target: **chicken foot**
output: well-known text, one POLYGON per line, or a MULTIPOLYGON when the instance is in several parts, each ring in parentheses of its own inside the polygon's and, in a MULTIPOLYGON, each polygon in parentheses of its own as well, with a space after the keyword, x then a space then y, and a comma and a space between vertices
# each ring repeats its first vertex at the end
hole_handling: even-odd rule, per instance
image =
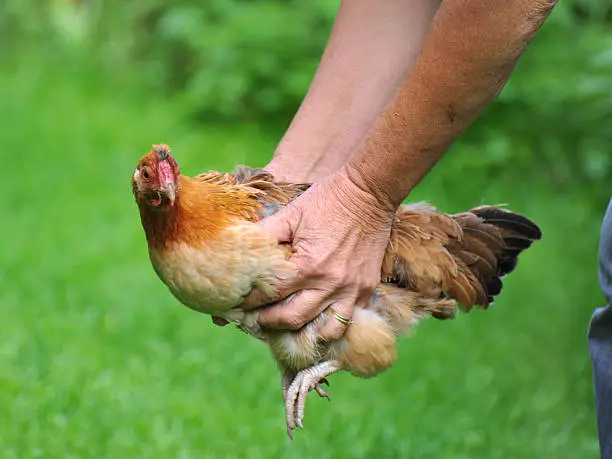
POLYGON ((292 431, 298 426, 303 429, 302 421, 304 417, 306 397, 310 391, 314 389, 321 397, 329 398, 329 396, 323 387, 321 383, 329 384, 326 379, 327 376, 342 369, 341 365, 337 361, 331 360, 313 366, 297 373, 286 391, 283 385, 283 393, 285 401, 287 430, 288 435, 292 440, 292 431))
MULTIPOLYGON (((286 404, 287 398, 287 394, 290 385, 297 373, 294 373, 289 370, 282 371, 281 385, 283 400, 286 404)), ((326 378, 322 378, 319 382, 315 384, 314 388, 315 390, 321 398, 327 398, 328 400, 332 400, 327 392, 323 387, 323 383, 329 386, 329 382, 326 378)))
MULTIPOLYGON (((296 376, 296 373, 290 370, 286 369, 281 369, 281 385, 283 400, 287 405, 287 396, 289 388, 292 382, 296 376)), ((323 383, 329 386, 329 382, 326 378, 322 378, 320 381, 315 384, 314 388, 320 397, 325 398, 331 400, 329 395, 322 385, 323 383)), ((296 407, 294 402, 292 405, 292 415, 295 420, 296 413, 296 407)), ((293 440, 291 430, 292 429, 288 429, 288 436, 293 440)))

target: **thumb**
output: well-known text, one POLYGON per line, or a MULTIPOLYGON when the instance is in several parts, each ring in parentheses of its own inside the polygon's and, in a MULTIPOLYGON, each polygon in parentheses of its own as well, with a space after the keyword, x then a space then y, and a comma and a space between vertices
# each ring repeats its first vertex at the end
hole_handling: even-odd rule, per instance
POLYGON ((215 325, 220 326, 224 326, 230 323, 225 319, 220 317, 214 316, 210 316, 212 317, 212 321, 215 325))
POLYGON ((275 238, 280 242, 291 243, 293 239, 295 224, 297 220, 295 210, 291 207, 286 207, 276 213, 257 222, 257 225, 266 233, 275 238))

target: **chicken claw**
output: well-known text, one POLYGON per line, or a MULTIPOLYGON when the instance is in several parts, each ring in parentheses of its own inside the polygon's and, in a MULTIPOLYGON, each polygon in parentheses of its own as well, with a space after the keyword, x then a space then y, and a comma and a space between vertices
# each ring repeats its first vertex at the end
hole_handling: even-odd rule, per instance
POLYGON ((331 400, 331 399, 329 395, 325 389, 323 387, 321 383, 317 383, 315 386, 315 390, 321 398, 327 398, 330 402, 331 400))
POLYGON ((314 389, 322 397, 329 398, 329 396, 321 384, 321 382, 329 383, 325 378, 329 375, 342 369, 338 361, 327 361, 298 372, 288 388, 285 399, 286 407, 286 419, 288 436, 292 439, 292 430, 298 426, 303 428, 302 422, 304 417, 306 397, 309 392, 314 389))

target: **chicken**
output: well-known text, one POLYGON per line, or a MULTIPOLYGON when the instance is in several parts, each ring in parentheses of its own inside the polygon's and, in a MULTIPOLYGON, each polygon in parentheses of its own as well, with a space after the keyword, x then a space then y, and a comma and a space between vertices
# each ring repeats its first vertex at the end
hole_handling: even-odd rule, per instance
POLYGON ((277 242, 258 228, 257 221, 276 212, 308 189, 309 185, 275 182, 273 176, 261 170, 240 166, 234 174, 211 172, 191 178, 180 173, 178 164, 166 145, 155 145, 138 163, 132 178, 132 187, 147 240, 150 258, 155 272, 180 302, 196 311, 223 318, 268 344, 280 368, 288 434, 303 422, 306 395, 314 389, 321 397, 329 397, 322 385, 330 374, 343 370, 360 377, 372 377, 391 367, 396 359, 396 338, 408 332, 419 320, 431 316, 440 319, 453 318, 457 309, 468 311, 475 306, 487 308, 502 289, 502 277, 515 269, 518 255, 541 237, 540 229, 527 218, 498 207, 482 206, 454 215, 447 215, 424 203, 404 205, 397 211, 381 271, 381 280, 366 308, 357 308, 343 338, 332 343, 317 340, 317 331, 334 312, 329 308, 298 331, 276 331, 261 329, 257 323, 258 311, 241 308, 246 300, 269 301, 277 300, 275 284, 297 274, 297 268, 289 260, 291 246, 277 242))

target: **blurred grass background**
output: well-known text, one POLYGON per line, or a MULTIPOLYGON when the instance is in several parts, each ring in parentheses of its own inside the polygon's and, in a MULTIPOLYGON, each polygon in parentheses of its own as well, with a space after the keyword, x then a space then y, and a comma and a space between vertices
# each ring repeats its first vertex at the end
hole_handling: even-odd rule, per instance
POLYGON ((237 164, 265 165, 304 94, 326 40, 337 6, 337 1, 181 1, 137 0, 130 2, 5 0, 0 6, 0 144, 2 148, 0 290, 0 458, 272 458, 276 457, 361 458, 593 458, 598 456, 590 367, 585 336, 591 311, 604 303, 596 280, 596 249, 601 219, 610 194, 612 123, 612 8, 604 2, 562 1, 519 65, 507 89, 410 197, 427 200, 450 213, 483 203, 504 203, 538 221, 545 238, 522 257, 518 270, 506 280, 504 294, 491 310, 474 312, 449 323, 429 321, 401 343, 399 360, 390 372, 365 382, 344 374, 331 377, 332 405, 310 396, 305 427, 291 444, 285 437, 278 373, 263 345, 236 331, 214 327, 208 318, 179 306, 152 272, 129 182, 135 163, 152 142, 170 142, 187 174, 209 169, 230 170, 237 164))

